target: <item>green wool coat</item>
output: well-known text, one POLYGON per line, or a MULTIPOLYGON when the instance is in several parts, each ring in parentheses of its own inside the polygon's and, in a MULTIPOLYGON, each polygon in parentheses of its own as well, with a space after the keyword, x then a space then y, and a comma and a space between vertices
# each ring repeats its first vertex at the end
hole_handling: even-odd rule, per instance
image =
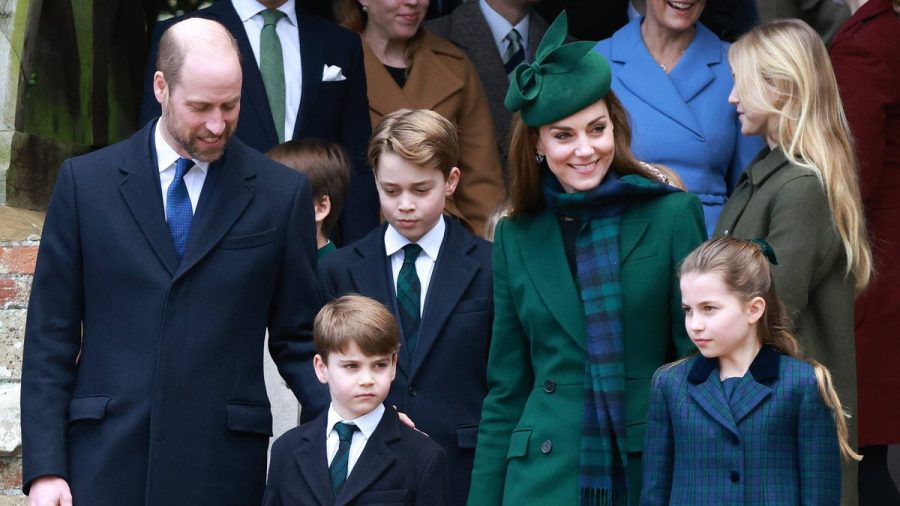
MULTIPOLYGON (((814 172, 806 168, 790 163, 780 148, 770 151, 766 149, 748 166, 723 210, 714 233, 716 237, 730 235, 746 239, 763 238, 771 244, 779 263, 772 268, 777 295, 789 312, 804 356, 817 360, 831 371, 835 387, 844 406, 854 416, 848 421, 851 431, 851 445, 856 446, 855 416, 857 395, 854 326, 855 278, 846 272, 846 258, 841 240, 835 227, 823 185, 814 172)), ((844 462, 842 489, 843 505, 856 504, 856 465, 844 462)))
MULTIPOLYGON (((566 259, 560 226, 556 216, 548 211, 501 221, 496 230, 494 248, 494 283, 495 315, 488 367, 489 392, 484 402, 468 505, 499 505, 578 504, 581 432, 583 417, 586 341, 585 318, 580 296, 566 259)), ((639 453, 643 443, 651 378, 658 366, 695 349, 686 334, 676 271, 678 262, 706 238, 701 204, 694 195, 680 192, 633 204, 622 215, 619 243, 623 300, 626 388, 626 418, 630 473, 638 482, 629 481, 633 501, 639 493, 639 453)))

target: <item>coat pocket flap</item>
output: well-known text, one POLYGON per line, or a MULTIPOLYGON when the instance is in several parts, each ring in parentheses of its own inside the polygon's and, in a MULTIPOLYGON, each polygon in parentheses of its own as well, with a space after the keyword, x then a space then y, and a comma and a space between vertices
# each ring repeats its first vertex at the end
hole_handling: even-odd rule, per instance
POLYGON ((224 237, 219 244, 219 249, 245 249, 265 245, 276 241, 278 236, 278 229, 272 229, 262 232, 243 235, 232 235, 224 237))
POLYGON ((529 441, 532 433, 532 429, 520 429, 512 432, 507 455, 507 459, 514 458, 524 457, 527 453, 529 441))
POLYGON ((264 405, 240 403, 226 403, 227 415, 227 427, 232 430, 236 431, 249 432, 272 436, 272 416, 270 407, 264 405))
POLYGON ((474 449, 476 447, 478 432, 478 425, 468 425, 466 426, 461 426, 456 428, 458 448, 474 449))
POLYGON ((81 397, 72 399, 69 404, 68 417, 68 422, 73 422, 79 420, 102 420, 106 415, 106 410, 111 398, 105 395, 99 395, 101 396, 81 397))

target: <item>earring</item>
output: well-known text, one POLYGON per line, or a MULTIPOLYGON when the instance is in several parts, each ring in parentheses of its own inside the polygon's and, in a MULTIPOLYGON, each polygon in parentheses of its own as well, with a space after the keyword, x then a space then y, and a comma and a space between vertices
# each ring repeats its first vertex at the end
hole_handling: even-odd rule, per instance
POLYGON ((362 6, 362 9, 363 13, 367 13, 368 11, 368 10, 367 6, 362 6))
POLYGON ((543 153, 537 152, 536 151, 535 158, 535 159, 538 164, 543 163, 545 156, 543 153))

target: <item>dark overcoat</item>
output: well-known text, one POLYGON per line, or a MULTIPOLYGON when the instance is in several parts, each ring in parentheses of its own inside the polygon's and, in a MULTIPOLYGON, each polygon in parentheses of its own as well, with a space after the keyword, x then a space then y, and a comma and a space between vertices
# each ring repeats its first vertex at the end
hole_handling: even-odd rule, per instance
POLYGON ((158 172, 151 149, 154 121, 128 140, 93 153, 64 161, 48 210, 38 256, 26 327, 22 387, 23 478, 26 494, 34 478, 53 474, 67 479, 78 505, 258 505, 264 488, 268 438, 272 432, 272 418, 263 378, 263 341, 268 326, 270 349, 283 377, 303 401, 302 387, 314 380, 297 358, 299 340, 308 338, 318 303, 315 285, 315 230, 308 180, 232 138, 221 160, 211 164, 201 193, 184 256, 179 263, 165 218, 158 172))

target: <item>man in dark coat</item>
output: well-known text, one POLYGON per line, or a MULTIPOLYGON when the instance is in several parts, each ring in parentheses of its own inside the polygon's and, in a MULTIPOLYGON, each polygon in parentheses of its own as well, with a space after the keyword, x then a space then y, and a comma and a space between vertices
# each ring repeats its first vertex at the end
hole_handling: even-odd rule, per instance
POLYGON ((310 189, 305 177, 271 161, 233 137, 240 108, 242 74, 236 43, 222 24, 195 18, 173 26, 160 42, 160 68, 154 74, 154 92, 163 114, 125 142, 63 162, 47 215, 35 273, 26 329, 22 386, 23 486, 34 504, 123 505, 259 505, 264 488, 267 446, 272 420, 263 379, 263 340, 268 326, 271 352, 283 376, 302 402, 305 381, 316 381, 295 359, 300 341, 312 339, 309 330, 318 305, 315 284, 315 234, 310 189))

